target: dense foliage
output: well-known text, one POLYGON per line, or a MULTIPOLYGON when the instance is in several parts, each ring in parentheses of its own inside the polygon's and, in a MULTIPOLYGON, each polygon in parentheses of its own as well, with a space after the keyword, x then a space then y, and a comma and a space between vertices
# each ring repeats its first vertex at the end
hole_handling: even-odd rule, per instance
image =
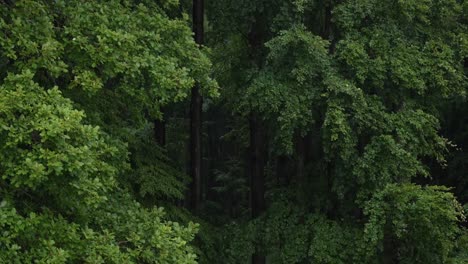
POLYGON ((158 197, 183 197, 183 176, 169 162, 163 151, 154 143, 154 149, 141 148, 148 140, 148 120, 161 118, 160 106, 185 98, 195 79, 209 87, 214 87, 208 75, 209 62, 194 44, 185 18, 169 18, 165 10, 175 7, 170 2, 162 4, 112 1, 103 2, 63 1, 30 1, 26 0, 0 6, 0 62, 0 148, 1 228, 0 259, 4 263, 195 263, 196 257, 188 242, 192 240, 197 228, 194 224, 184 226, 168 221, 162 209, 156 208, 154 203, 145 209, 135 199, 148 193, 158 197), (146 188, 132 186, 143 182, 146 188), (150 180, 159 182, 148 185, 150 180))
MULTIPOLYGON (((266 254, 268 263, 460 263, 466 262, 466 233, 459 228, 465 220, 462 208, 449 190, 441 187, 421 187, 415 184, 447 184, 456 188, 456 195, 466 204, 466 184, 461 175, 449 177, 447 173, 466 171, 463 149, 458 146, 466 140, 462 135, 456 142, 450 129, 441 127, 456 122, 460 133, 465 122, 453 116, 466 104, 467 75, 466 17, 467 3, 462 1, 375 1, 371 0, 331 1, 261 1, 218 1, 211 3, 208 13, 212 27, 211 34, 217 78, 222 88, 222 104, 228 105, 227 114, 231 114, 232 127, 242 127, 225 131, 226 135, 241 134, 256 128, 242 121, 254 114, 260 115, 266 131, 265 162, 267 209, 261 218, 248 222, 240 215, 227 215, 240 221, 237 229, 230 224, 230 232, 246 233, 233 241, 231 233, 224 244, 231 263, 247 263, 255 250, 266 254), (456 169, 448 164, 447 157, 459 161, 456 169), (238 241, 251 241, 250 248, 238 241), (456 102, 458 107, 448 106, 456 102)), ((243 163, 242 152, 227 150, 243 163)), ((226 168, 225 176, 234 168, 226 168)), ((238 196, 232 191, 226 195, 238 196)))
POLYGON ((468 80, 468 1, 456 0, 295 0, 291 1, 241 0, 206 1, 205 15, 206 43, 203 47, 194 42, 189 15, 193 2, 172 0, 13 0, 0 2, 0 263, 328 263, 332 264, 363 263, 468 263, 468 233, 465 226, 468 207, 468 121, 466 117, 468 80), (189 105, 191 88, 201 87, 203 106, 201 179, 186 176, 190 161, 189 105), (192 186, 201 186, 201 207, 190 210, 192 186))

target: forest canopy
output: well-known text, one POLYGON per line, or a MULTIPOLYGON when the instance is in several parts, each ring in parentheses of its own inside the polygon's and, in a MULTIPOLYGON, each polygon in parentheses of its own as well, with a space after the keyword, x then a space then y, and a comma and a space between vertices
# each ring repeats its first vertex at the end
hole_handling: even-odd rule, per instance
POLYGON ((463 0, 204 0, 112 0, 100 1, 66 0, 0 0, 0 263, 155 263, 166 264, 219 263, 286 264, 303 263, 334 264, 387 264, 468 263, 468 148, 468 2, 463 0))

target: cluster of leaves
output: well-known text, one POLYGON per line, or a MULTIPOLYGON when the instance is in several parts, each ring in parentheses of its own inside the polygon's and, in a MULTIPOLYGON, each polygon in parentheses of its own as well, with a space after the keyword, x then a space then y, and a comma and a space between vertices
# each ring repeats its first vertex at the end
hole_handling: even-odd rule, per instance
POLYGON ((365 208, 365 214, 369 215, 369 220, 364 229, 366 245, 364 249, 372 254, 367 257, 376 258, 384 256, 384 247, 397 245, 393 250, 397 251, 401 263, 447 263, 454 249, 456 237, 461 234, 456 222, 466 220, 460 205, 445 187, 429 187, 423 188, 416 185, 406 184, 404 185, 389 185, 383 190, 375 195, 365 208), (374 251, 368 251, 369 247, 378 249, 374 251))
POLYGON ((161 107, 186 98, 195 80, 203 85, 205 95, 216 95, 216 83, 209 78, 210 62, 193 41, 187 17, 172 18, 167 15, 177 8, 177 1, 49 1, 17 0, 0 5, 0 137, 0 229, 2 236, 0 243, 0 263, 195 263, 197 258, 190 244, 197 230, 197 225, 190 223, 186 227, 170 221, 162 210, 154 207, 157 199, 180 199, 184 193, 186 179, 152 139, 151 125, 154 120, 163 118, 161 107), (143 208, 137 201, 146 202, 149 195, 153 199, 143 208))
POLYGON ((49 263, 59 263, 84 261, 94 263, 139 263, 143 261, 147 263, 195 263, 195 256, 186 242, 193 239, 196 226, 181 227, 177 224, 163 221, 163 213, 158 209, 143 209, 127 194, 116 186, 117 169, 112 165, 113 156, 118 154, 117 149, 106 143, 105 138, 97 127, 82 124, 84 113, 73 109, 71 101, 63 97, 57 88, 46 90, 33 81, 31 72, 20 75, 9 75, 0 88, 0 132, 2 136, 0 169, 2 176, 0 183, 2 194, 2 222, 1 259, 11 263, 22 263, 36 261, 51 261, 49 263))

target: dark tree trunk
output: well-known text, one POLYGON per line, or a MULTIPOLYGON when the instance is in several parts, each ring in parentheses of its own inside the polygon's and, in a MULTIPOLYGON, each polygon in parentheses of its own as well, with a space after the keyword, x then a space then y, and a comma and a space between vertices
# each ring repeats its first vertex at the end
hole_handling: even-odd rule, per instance
MULTIPOLYGON (((265 192, 265 178, 264 174, 265 156, 265 141, 264 143, 265 136, 262 122, 261 121, 256 114, 251 114, 250 121, 250 185, 251 195, 250 199, 251 203, 251 210, 252 218, 256 218, 264 212, 265 208, 265 200, 264 196, 265 192)), ((252 256, 252 264, 265 264, 265 256, 257 250, 252 256)))
POLYGON ((266 260, 265 256, 261 255, 261 254, 257 252, 252 255, 252 264, 262 264, 266 263, 266 260))
POLYGON ((333 17, 332 13, 333 7, 333 1, 330 1, 326 3, 325 10, 325 18, 323 31, 322 36, 325 40, 326 39, 330 41, 329 51, 331 55, 335 53, 336 45, 336 39, 333 21, 332 22, 333 17))
POLYGON ((265 210, 264 187, 264 180, 265 150, 264 136, 263 128, 261 122, 258 117, 253 113, 250 118, 250 173, 251 177, 250 181, 251 187, 251 204, 252 218, 256 218, 265 210))
POLYGON ((385 233, 384 236, 383 246, 382 261, 383 264, 397 264, 399 263, 398 256, 398 246, 397 241, 394 235, 392 234, 391 229, 391 223, 387 220, 385 233))
POLYGON ((306 151, 305 140, 302 136, 298 135, 296 139, 296 153, 297 157, 296 172, 295 178, 293 182, 295 184, 298 186, 302 186, 304 183, 305 165, 306 151))
MULTIPOLYGON (((264 197, 265 189, 264 169, 265 161, 265 135, 262 122, 257 113, 253 112, 250 115, 249 125, 250 123, 250 159, 249 163, 250 175, 250 196, 252 218, 256 218, 264 212, 266 206, 264 197)), ((257 67, 260 70, 263 66, 265 54, 264 53, 264 47, 265 35, 268 29, 265 17, 262 13, 257 11, 255 15, 255 21, 252 25, 248 37, 250 52, 250 58, 257 67)), ((265 264, 265 255, 256 247, 255 253, 252 256, 252 264, 265 264)))
POLYGON ((193 18, 193 30, 194 34, 195 42, 200 45, 204 44, 204 0, 193 0, 193 14, 192 12, 193 18))
POLYGON ((201 200, 201 134, 201 119, 202 111, 201 107, 202 103, 202 99, 199 91, 199 87, 197 84, 192 90, 190 118, 191 125, 190 144, 190 174, 192 179, 191 186, 191 194, 190 205, 192 210, 198 211, 200 206, 201 200))
POLYGON ((288 168, 288 157, 285 155, 281 155, 277 157, 276 169, 277 185, 278 186, 282 186, 287 184, 290 171, 289 173, 288 168))
MULTIPOLYGON (((190 204, 192 211, 199 211, 202 196, 201 191, 201 162, 202 158, 201 145, 202 117, 202 98, 200 92, 200 87, 197 83, 192 89, 191 95, 190 118, 190 152, 191 156, 190 165, 190 174, 192 179, 190 204)), ((204 0, 193 0, 193 27, 195 42, 202 46, 204 39, 203 37, 204 33, 203 23, 204 25, 204 0)))
POLYGON ((158 119, 154 121, 154 137, 156 141, 159 146, 164 147, 166 142, 166 122, 163 120, 158 120, 158 119))

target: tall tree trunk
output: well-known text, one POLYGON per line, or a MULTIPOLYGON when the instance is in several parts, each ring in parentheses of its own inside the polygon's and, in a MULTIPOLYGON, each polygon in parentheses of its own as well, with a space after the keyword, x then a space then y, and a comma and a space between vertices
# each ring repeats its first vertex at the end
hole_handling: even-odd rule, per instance
MULTIPOLYGON (((265 163, 265 135, 262 122, 257 113, 251 111, 249 120, 250 128, 250 163, 250 178, 251 208, 252 218, 256 218, 264 212, 266 206, 264 197, 265 191, 264 167, 265 163)), ((255 15, 255 21, 252 25, 248 37, 250 52, 250 57, 252 61, 256 65, 259 71, 263 66, 265 54, 264 49, 265 36, 267 33, 267 23, 264 16, 261 12, 257 11, 255 15)), ((252 256, 252 264, 265 264, 266 260, 264 254, 263 255, 257 246, 255 252, 252 256)))
POLYGON ((164 120, 160 120, 156 119, 153 123, 154 127, 154 137, 156 141, 159 146, 164 147, 166 142, 166 121, 164 120))
MULTIPOLYGON (((264 196, 265 192, 265 179, 264 175, 265 155, 265 144, 264 140, 265 136, 262 122, 261 121, 256 114, 251 114, 250 121, 250 181, 251 199, 250 197, 251 205, 251 210, 252 218, 256 218, 264 212, 265 208, 265 200, 264 196)), ((252 264, 265 264, 265 256, 256 249, 256 251, 252 256, 252 264)))
POLYGON ((325 8, 324 12, 325 12, 323 24, 323 28, 321 33, 321 37, 330 41, 329 50, 330 54, 334 54, 335 53, 336 45, 336 39, 333 21, 332 22, 333 17, 332 13, 334 2, 333 0, 330 0, 325 2, 325 8))
POLYGON ((277 186, 283 186, 288 184, 288 178, 290 173, 288 170, 288 157, 285 155, 281 155, 277 157, 276 166, 276 176, 277 186))
POLYGON ((297 138, 295 143, 296 147, 297 162, 296 167, 296 174, 293 183, 298 186, 303 186, 304 182, 305 167, 306 149, 305 142, 306 144, 305 138, 298 134, 297 138))
POLYGON ((250 118, 250 169, 251 179, 250 183, 251 185, 251 203, 252 217, 255 218, 259 216, 265 209, 264 188, 264 167, 265 161, 264 134, 262 125, 258 118, 256 114, 252 114, 250 118))
MULTIPOLYGON (((191 188, 191 194, 190 205, 193 211, 199 211, 201 200, 201 157, 202 153, 201 148, 202 112, 202 98, 200 92, 200 87, 198 83, 192 88, 191 95, 190 118, 190 152, 191 156, 190 165, 190 174, 192 179, 191 188)), ((193 0, 193 27, 195 42, 200 45, 202 45, 204 41, 204 0, 193 0)))
POLYGON ((383 245, 382 262, 380 263, 387 264, 397 264, 399 263, 398 254, 398 244, 396 239, 391 230, 391 224, 387 219, 387 222, 385 226, 384 237, 383 245))

